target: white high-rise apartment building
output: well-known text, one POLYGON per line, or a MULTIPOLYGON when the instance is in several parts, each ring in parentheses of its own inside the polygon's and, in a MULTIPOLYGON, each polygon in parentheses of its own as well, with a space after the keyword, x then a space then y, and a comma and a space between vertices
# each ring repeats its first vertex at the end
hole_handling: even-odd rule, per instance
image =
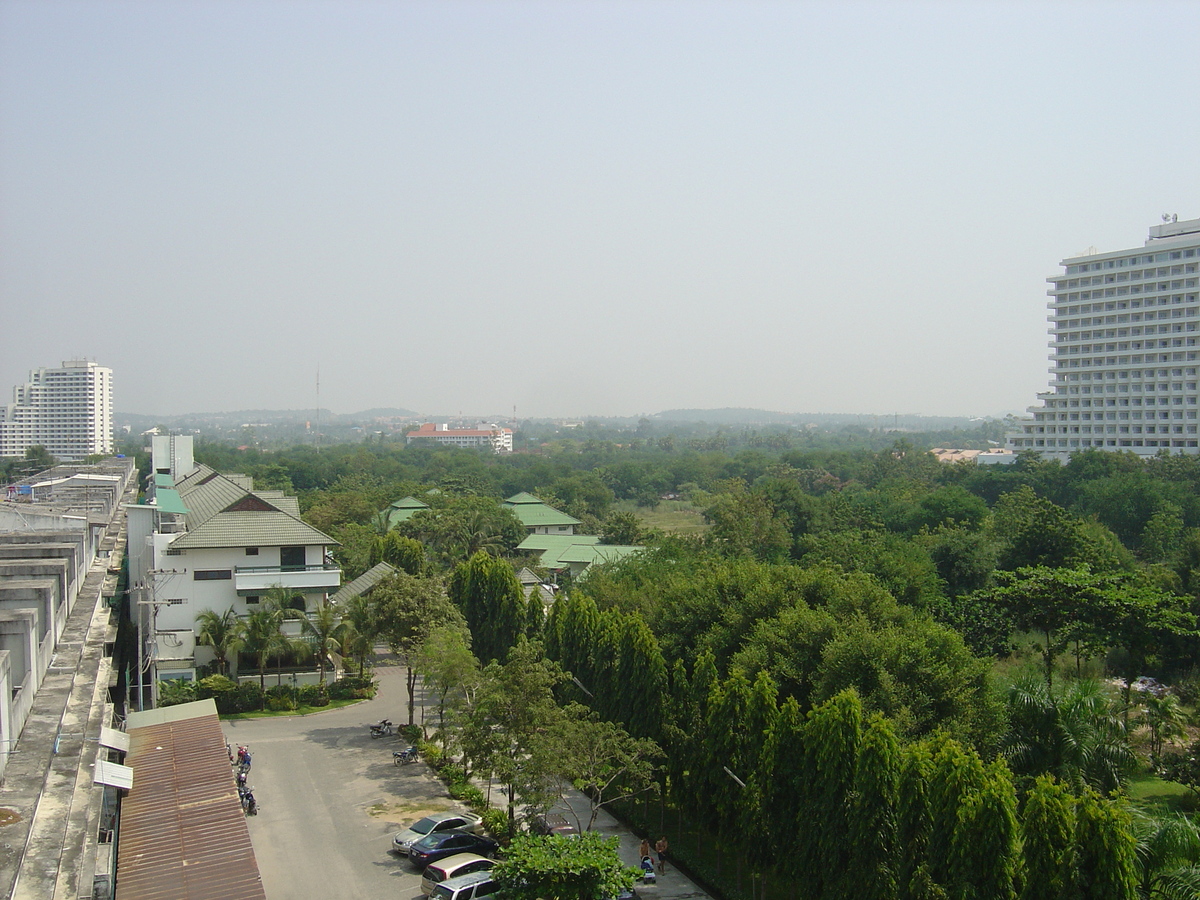
POLYGON ((1063 259, 1063 272, 1049 278, 1051 389, 1038 395, 1041 405, 1028 408, 1033 417, 1021 420, 1022 430, 1008 435, 1009 449, 1040 451, 1044 456, 1065 462, 1072 453, 1091 448, 1132 452, 1144 456, 1200 453, 1200 378, 1200 218, 1152 226, 1144 247, 1063 259))
POLYGON ((12 403, 0 407, 0 457, 21 457, 32 446, 44 446, 51 455, 62 461, 76 461, 92 455, 112 453, 113 442, 113 378, 111 369, 87 360, 67 360, 59 368, 42 368, 31 371, 28 383, 14 387, 12 403))

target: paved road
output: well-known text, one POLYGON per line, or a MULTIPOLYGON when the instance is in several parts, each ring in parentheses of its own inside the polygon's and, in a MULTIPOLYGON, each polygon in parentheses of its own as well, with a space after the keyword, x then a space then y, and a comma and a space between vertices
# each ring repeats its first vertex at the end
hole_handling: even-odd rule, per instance
POLYGON ((254 762, 249 779, 260 807, 259 815, 247 821, 268 900, 339 897, 364 898, 410 898, 418 896, 419 877, 405 862, 389 853, 391 835, 430 810, 452 808, 453 802, 424 765, 393 766, 390 751, 403 746, 397 737, 370 738, 368 724, 385 717, 402 722, 405 705, 403 669, 384 665, 376 669, 381 686, 374 700, 310 716, 227 721, 222 724, 229 742, 248 745, 254 762))
MULTIPOLYGON (((376 671, 380 688, 374 700, 310 716, 229 721, 222 723, 230 744, 248 744, 254 761, 249 780, 261 811, 247 821, 268 900, 345 897, 361 900, 419 897, 419 876, 405 861, 388 853, 392 834, 431 811, 458 808, 424 764, 395 767, 390 752, 404 746, 397 737, 370 738, 368 725, 385 717, 397 722, 406 720, 405 672, 384 655, 376 671)), ((671 866, 657 884, 637 888, 642 900, 683 900, 708 897, 671 866)), ((619 837, 622 860, 636 866, 638 838, 602 811, 595 830, 619 837)), ((574 791, 567 800, 586 826, 588 802, 574 791)))

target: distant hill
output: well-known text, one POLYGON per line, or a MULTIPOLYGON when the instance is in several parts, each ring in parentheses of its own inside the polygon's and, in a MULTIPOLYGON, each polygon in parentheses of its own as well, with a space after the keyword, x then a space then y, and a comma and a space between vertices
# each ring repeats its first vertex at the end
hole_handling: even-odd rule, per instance
POLYGON ((815 425, 823 427, 863 426, 875 429, 889 429, 929 431, 969 427, 979 424, 980 420, 966 417, 927 416, 895 414, 786 413, 748 408, 720 408, 716 409, 676 409, 664 411, 647 418, 654 421, 733 426, 800 426, 815 425))

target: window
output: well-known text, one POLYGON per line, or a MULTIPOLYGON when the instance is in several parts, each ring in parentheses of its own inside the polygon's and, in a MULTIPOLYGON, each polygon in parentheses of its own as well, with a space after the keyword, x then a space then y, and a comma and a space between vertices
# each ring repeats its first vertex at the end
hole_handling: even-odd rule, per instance
POLYGON ((245 547, 245 556, 255 556, 259 555, 259 547, 245 547))
POLYGON ((245 596, 245 601, 247 605, 258 605, 260 602, 260 597, 256 595, 245 596))
POLYGON ((227 569, 222 570, 195 570, 193 576, 195 581, 220 580, 230 580, 232 577, 232 571, 227 569))
POLYGON ((303 569, 306 563, 305 552, 305 547, 301 546, 297 547, 280 547, 280 565, 285 569, 303 569))

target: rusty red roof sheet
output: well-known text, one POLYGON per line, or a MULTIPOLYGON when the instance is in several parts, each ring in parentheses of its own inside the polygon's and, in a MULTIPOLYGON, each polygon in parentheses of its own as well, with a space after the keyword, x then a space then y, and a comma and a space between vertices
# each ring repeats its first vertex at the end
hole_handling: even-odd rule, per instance
POLYGON ((134 771, 134 785, 121 804, 116 891, 122 900, 266 900, 218 718, 215 714, 205 714, 130 729, 130 749, 125 761, 134 771))

